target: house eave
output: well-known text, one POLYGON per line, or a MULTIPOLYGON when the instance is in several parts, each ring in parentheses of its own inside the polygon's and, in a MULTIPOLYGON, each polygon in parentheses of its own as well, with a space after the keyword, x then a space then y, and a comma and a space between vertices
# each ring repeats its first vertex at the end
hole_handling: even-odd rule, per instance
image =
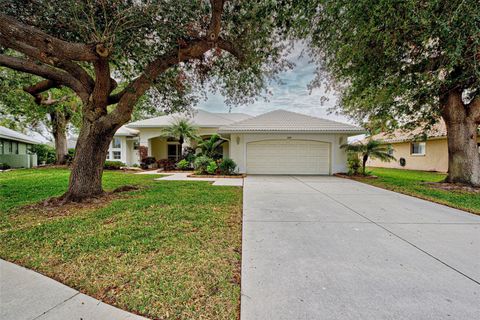
POLYGON ((260 130, 256 129, 248 130, 240 130, 220 129, 217 133, 224 134, 241 134, 252 133, 275 134, 340 134, 359 135, 367 132, 364 130, 304 130, 306 129, 298 130, 260 130))

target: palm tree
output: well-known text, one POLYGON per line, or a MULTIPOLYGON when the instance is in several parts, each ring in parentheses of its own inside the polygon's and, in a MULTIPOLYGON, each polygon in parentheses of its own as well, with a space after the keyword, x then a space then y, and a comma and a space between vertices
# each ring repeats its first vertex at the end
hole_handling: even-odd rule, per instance
POLYGON ((214 159, 219 158, 221 155, 218 149, 226 140, 222 139, 219 135, 215 134, 208 139, 199 142, 197 147, 201 149, 201 154, 214 159))
POLYGON ((171 138, 178 139, 180 145, 184 145, 183 144, 186 138, 193 140, 198 140, 197 130, 198 131, 197 127, 190 123, 187 119, 183 118, 179 118, 174 121, 171 125, 163 130, 162 136, 171 138))
POLYGON ((362 156, 362 172, 364 176, 366 172, 366 163, 369 158, 378 159, 385 162, 388 162, 392 160, 396 160, 394 156, 389 153, 392 148, 391 144, 386 144, 379 140, 370 140, 365 144, 362 142, 358 142, 351 144, 344 144, 340 147, 344 149, 348 152, 353 153, 362 156))

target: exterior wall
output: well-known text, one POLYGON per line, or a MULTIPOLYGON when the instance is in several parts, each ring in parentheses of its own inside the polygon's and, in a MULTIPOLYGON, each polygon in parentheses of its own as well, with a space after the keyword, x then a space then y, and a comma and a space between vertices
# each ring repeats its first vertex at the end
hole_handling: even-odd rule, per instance
POLYGON ((37 155, 33 154, 28 154, 28 148, 29 144, 12 140, 2 139, 2 143, 0 146, 0 163, 5 163, 14 168, 29 168, 37 166, 37 155), (6 146, 11 144, 9 143, 13 143, 16 145, 12 147, 12 151, 6 146), (17 149, 17 145, 18 147, 18 152, 17 149))
POLYGON ((347 135, 341 134, 287 134, 289 133, 261 134, 246 133, 244 134, 232 134, 230 138, 230 145, 229 156, 237 163, 240 173, 246 173, 246 155, 247 144, 254 141, 271 140, 291 139, 294 140, 309 140, 325 142, 329 143, 331 152, 330 167, 330 173, 346 172, 346 152, 339 146, 347 141, 347 135))
POLYGON ((392 144, 394 150, 393 154, 397 161, 383 162, 377 159, 368 159, 367 166, 391 168, 417 170, 429 171, 448 172, 448 149, 447 140, 445 137, 444 139, 426 140, 425 155, 411 155, 411 143, 409 142, 396 143, 392 144), (403 168, 398 160, 403 157, 406 161, 406 164, 403 168))
POLYGON ((156 138, 151 139, 151 144, 150 142, 151 148, 151 156, 155 157, 157 159, 155 160, 165 159, 168 157, 167 150, 167 142, 165 138, 156 137, 156 138))
MULTIPOLYGON (((410 150, 411 142, 394 143, 392 146, 394 150, 394 155, 397 160, 389 162, 382 162, 379 160, 368 159, 367 166, 379 167, 403 169, 429 171, 448 172, 448 142, 446 138, 442 138, 440 139, 426 140, 425 155, 411 155, 410 150), (399 161, 400 158, 405 158, 406 164, 404 167, 400 166, 399 161)), ((480 137, 477 137, 477 142, 480 143, 480 137)))

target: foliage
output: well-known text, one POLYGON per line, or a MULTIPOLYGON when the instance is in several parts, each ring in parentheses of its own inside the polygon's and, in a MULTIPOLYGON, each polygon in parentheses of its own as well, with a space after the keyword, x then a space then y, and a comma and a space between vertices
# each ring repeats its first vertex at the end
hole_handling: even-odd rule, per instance
POLYGON ((356 175, 360 173, 360 168, 362 167, 361 162, 359 158, 357 153, 353 152, 349 152, 347 155, 347 159, 348 173, 350 175, 356 175))
POLYGON ((103 175, 105 190, 112 190, 123 185, 147 186, 136 191, 120 194, 89 205, 82 205, 80 210, 59 208, 57 214, 44 210, 28 210, 23 206, 61 195, 69 183, 69 170, 48 169, 4 171, 0 176, 0 254, 2 258, 34 270, 57 280, 86 294, 108 302, 122 309, 154 319, 170 318, 182 320, 191 319, 237 319, 239 315, 240 286, 239 279, 241 253, 241 190, 237 188, 212 186, 207 182, 169 181, 154 181, 159 176, 130 174, 116 171, 106 171, 103 175), (205 290, 212 293, 205 295, 205 290), (197 297, 202 297, 201 304, 197 297))
POLYGON ((218 168, 217 162, 215 161, 210 161, 206 169, 206 172, 211 175, 215 174, 218 168))
POLYGON ((105 161, 104 165, 104 169, 109 170, 120 170, 121 168, 126 166, 123 162, 119 161, 105 161))
POLYGON ((14 130, 22 131, 29 129, 41 133, 46 129, 52 133, 53 123, 50 114, 57 112, 61 112, 66 115, 73 127, 79 127, 81 120, 81 112, 80 103, 73 92, 67 88, 54 88, 50 90, 48 98, 45 93, 40 101, 27 92, 22 88, 30 86, 41 80, 39 77, 23 73, 19 73, 7 68, 0 67, 0 117, 5 120, 1 124, 14 130), (54 104, 53 101, 59 101, 54 104))
POLYGON ((185 159, 183 159, 178 162, 177 163, 176 165, 178 169, 182 170, 186 170, 190 168, 190 162, 185 159))
POLYGON ((174 120, 172 124, 164 129, 163 128, 162 136, 169 138, 173 138, 178 140, 182 146, 186 138, 190 140, 195 141, 198 139, 197 131, 198 133, 198 128, 192 124, 191 124, 189 120, 185 118, 179 118, 174 120))
POLYGON ((234 174, 236 169, 237 165, 232 159, 228 158, 224 158, 219 162, 218 166, 221 174, 226 175, 230 175, 234 174))
POLYGON ((383 143, 382 141, 378 140, 369 139, 366 144, 360 141, 350 144, 344 144, 340 147, 344 149, 349 153, 354 153, 362 157, 362 174, 365 175, 366 173, 366 163, 369 158, 378 159, 385 162, 388 162, 396 158, 388 153, 393 147, 389 144, 383 143))
POLYGON ((186 160, 192 165, 196 157, 196 152, 194 148, 190 147, 185 147, 182 152, 182 157, 186 160))
POLYGON ((442 106, 440 100, 453 89, 461 89, 465 104, 480 96, 480 86, 479 50, 480 44, 479 22, 480 18, 480 1, 447 0, 419 1, 415 0, 395 1, 378 1, 374 0, 352 1, 337 1, 319 0, 310 2, 312 15, 316 15, 315 24, 304 32, 312 36, 310 46, 312 55, 319 66, 319 76, 313 85, 327 84, 339 90, 341 94, 338 104, 346 114, 360 122, 383 122, 397 119, 400 125, 410 127, 420 125, 431 125, 437 121, 440 115, 442 106), (314 10, 319 4, 322 9, 314 10))
POLYGON ((219 159, 222 157, 221 148, 222 144, 226 142, 226 140, 222 139, 218 134, 214 134, 208 139, 199 141, 199 142, 197 146, 200 150, 200 154, 214 159, 219 159))
POLYGON ((213 160, 213 159, 209 157, 204 155, 199 155, 201 156, 197 156, 194 161, 194 168, 195 172, 199 174, 203 174, 207 172, 207 168, 213 160))
POLYGON ((32 154, 37 154, 37 160, 40 165, 44 162, 46 163, 44 164, 51 164, 55 163, 56 157, 55 148, 45 144, 38 144, 36 145, 32 145, 31 150, 32 154))
POLYGON ((445 179, 446 175, 442 173, 401 169, 379 168, 369 168, 370 172, 378 178, 376 179, 362 179, 363 182, 379 187, 414 196, 475 213, 480 214, 480 198, 477 193, 472 193, 455 190, 445 190, 439 189, 428 183, 434 183, 441 182, 445 179))
POLYGON ((11 168, 11 166, 6 163, 0 163, 0 170, 7 170, 11 168))

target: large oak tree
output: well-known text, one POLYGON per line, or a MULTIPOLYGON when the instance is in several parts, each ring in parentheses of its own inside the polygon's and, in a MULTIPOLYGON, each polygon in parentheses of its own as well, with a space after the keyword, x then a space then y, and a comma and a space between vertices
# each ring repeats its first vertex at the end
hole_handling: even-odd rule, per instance
POLYGON ((310 2, 310 12, 315 12, 315 22, 308 32, 312 38, 311 46, 313 55, 321 67, 317 83, 336 84, 341 94, 340 104, 344 112, 361 121, 377 119, 384 122, 393 119, 408 127, 419 125, 430 126, 440 118, 444 118, 448 131, 449 171, 447 180, 451 182, 462 182, 480 186, 480 159, 477 146, 477 135, 480 119, 480 2, 456 0, 405 0, 401 1, 349 0, 319 0, 310 2))
MULTIPOLYGON (((80 201, 103 193, 101 181, 103 166, 110 141, 118 128, 130 120, 136 102, 156 83, 177 83, 172 89, 181 91, 186 88, 219 90, 232 103, 247 102, 265 87, 269 79, 288 65, 283 59, 291 19, 304 17, 301 1, 197 0, 150 0, 146 1, 124 0, 55 1, 51 0, 0 1, 0 46, 15 51, 16 55, 0 54, 0 66, 44 78, 31 89, 37 94, 59 86, 70 88, 81 99, 83 117, 68 189, 63 197, 63 201, 80 201), (117 79, 129 82, 121 90, 117 88, 117 79)), ((167 101, 170 96, 167 92, 163 98, 167 101)))

